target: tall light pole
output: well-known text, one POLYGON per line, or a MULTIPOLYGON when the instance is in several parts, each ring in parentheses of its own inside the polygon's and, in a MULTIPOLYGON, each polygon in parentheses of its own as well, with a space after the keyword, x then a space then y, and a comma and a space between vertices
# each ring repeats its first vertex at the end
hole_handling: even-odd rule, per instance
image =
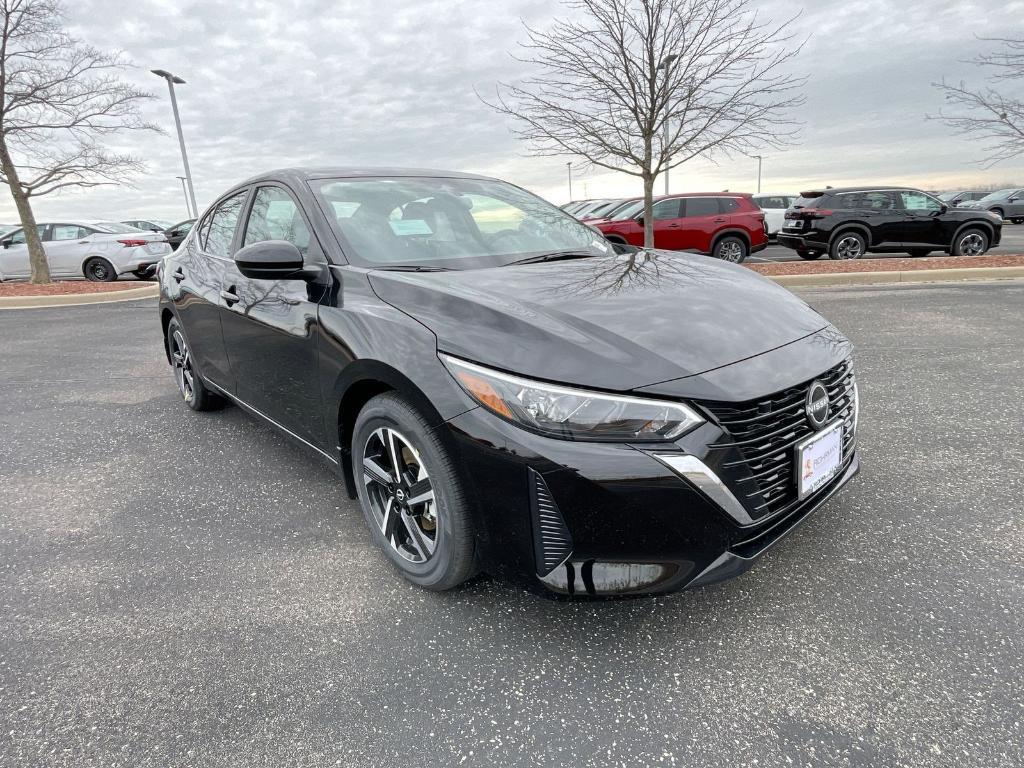
MULTIPOLYGON (((676 54, 669 54, 663 58, 656 68, 658 70, 665 69, 666 88, 668 84, 669 72, 669 67, 673 61, 680 57, 676 54)), ((666 153, 670 140, 668 115, 666 114, 663 124, 663 142, 666 153)), ((669 194, 669 168, 666 166, 664 173, 664 181, 665 195, 669 194)), ((669 159, 666 156, 666 165, 669 159)))
POLYGON ((750 157, 756 158, 758 162, 757 181, 757 193, 761 192, 762 163, 763 158, 762 155, 753 155, 750 157))
POLYGON ((569 197, 570 203, 573 199, 572 194, 572 172, 571 168, 572 164, 572 161, 568 161, 567 163, 568 175, 568 179, 569 197))
POLYGON ((166 80, 168 87, 184 166, 185 178, 187 183, 188 195, 193 211, 198 211, 195 198, 193 185, 180 119, 174 88, 174 84, 186 84, 183 79, 164 70, 154 69, 152 73, 166 80))
POLYGON ((185 199, 187 216, 188 218, 192 218, 194 214, 193 213, 189 203, 188 193, 186 187, 186 177, 182 176, 176 176, 181 182, 183 191, 183 195, 185 199))

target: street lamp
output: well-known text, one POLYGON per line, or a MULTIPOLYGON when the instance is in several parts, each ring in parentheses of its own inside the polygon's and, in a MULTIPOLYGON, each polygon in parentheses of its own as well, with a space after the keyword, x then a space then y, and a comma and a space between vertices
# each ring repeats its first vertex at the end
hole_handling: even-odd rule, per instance
POLYGON ((174 88, 174 84, 185 84, 185 80, 162 69, 153 69, 152 73, 166 80, 168 87, 184 166, 185 178, 187 183, 188 195, 193 211, 198 212, 195 198, 193 185, 180 119, 174 88))
MULTIPOLYGON (((663 58, 661 62, 657 65, 656 70, 665 70, 666 87, 668 83, 669 67, 672 62, 680 57, 676 54, 669 54, 663 58)), ((663 125, 663 142, 666 153, 670 141, 668 116, 667 113, 663 125)), ((669 194, 669 170, 667 165, 670 158, 666 157, 666 167, 664 174, 665 194, 669 194)))
POLYGON ((187 217, 192 219, 193 215, 189 202, 188 195, 186 187, 186 177, 182 176, 175 177, 180 180, 182 185, 183 193, 184 199, 185 197, 187 217))
POLYGON ((756 158, 758 162, 757 183, 757 193, 761 192, 762 163, 763 158, 762 155, 751 155, 752 158, 756 158))
POLYGON ((573 199, 572 194, 572 170, 571 172, 572 161, 567 161, 568 177, 569 199, 571 203, 573 199))

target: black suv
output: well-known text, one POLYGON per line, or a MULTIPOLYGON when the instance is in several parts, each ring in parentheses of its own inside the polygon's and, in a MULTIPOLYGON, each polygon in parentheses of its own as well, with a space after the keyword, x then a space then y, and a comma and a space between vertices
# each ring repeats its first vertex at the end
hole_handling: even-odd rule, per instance
POLYGON ((1002 219, 986 211, 951 207, 932 196, 917 189, 890 187, 848 187, 803 192, 785 215, 786 223, 778 235, 778 243, 793 249, 804 259, 816 259, 826 252, 833 259, 857 259, 869 252, 906 252, 913 256, 924 256, 933 251, 941 251, 955 255, 979 256, 1000 242, 1002 219))

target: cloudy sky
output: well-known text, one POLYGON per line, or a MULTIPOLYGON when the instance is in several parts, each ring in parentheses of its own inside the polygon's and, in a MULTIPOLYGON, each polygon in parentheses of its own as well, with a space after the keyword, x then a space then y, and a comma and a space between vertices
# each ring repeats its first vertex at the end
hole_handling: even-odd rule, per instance
MULTIPOLYGON (((521 21, 542 27, 565 8, 547 0, 279 0, 236 3, 141 0, 80 0, 66 4, 68 25, 73 35, 102 48, 121 48, 138 66, 126 76, 151 90, 156 97, 144 107, 146 117, 165 126, 166 134, 124 134, 116 143, 147 161, 147 172, 126 185, 39 198, 35 204, 38 219, 152 216, 176 220, 186 216, 179 176, 183 172, 165 85, 147 70, 164 67, 187 80, 178 96, 200 209, 231 184, 263 170, 288 165, 386 165, 468 170, 506 178, 561 204, 568 199, 565 158, 530 158, 504 121, 474 95, 523 76, 523 67, 509 55, 523 35, 521 21)), ((1024 0, 821 0, 804 5, 792 31, 811 36, 797 64, 809 76, 800 145, 786 151, 765 153, 764 190, 794 191, 820 184, 891 182, 940 189, 979 184, 1024 183, 1024 158, 987 171, 977 167, 978 147, 951 136, 943 124, 922 119, 941 105, 931 82, 944 78, 982 83, 980 71, 962 61, 987 48, 979 36, 1020 33, 1024 0)), ((757 161, 741 158, 695 161, 672 173, 672 191, 723 189, 754 191, 757 161)), ((575 175, 575 198, 639 194, 637 179, 596 169, 575 175)), ((754 0, 760 13, 780 21, 802 8, 793 2, 754 0)), ((17 221, 10 195, 0 196, 0 223, 17 221)))

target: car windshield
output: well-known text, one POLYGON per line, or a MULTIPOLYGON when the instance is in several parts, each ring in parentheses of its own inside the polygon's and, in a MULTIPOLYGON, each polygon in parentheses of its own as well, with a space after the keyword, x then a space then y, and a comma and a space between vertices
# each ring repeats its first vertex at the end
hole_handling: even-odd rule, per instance
POLYGON ((600 234, 544 200, 503 181, 479 179, 415 177, 380 177, 317 180, 310 183, 321 207, 335 227, 346 255, 353 264, 378 268, 418 266, 451 269, 470 269, 502 265, 534 256, 568 252, 595 256, 612 254, 612 247, 600 234))
POLYGON ((149 222, 158 226, 164 229, 170 227, 174 224, 168 220, 158 219, 150 219, 149 222))
POLYGON ((630 202, 621 206, 609 214, 608 220, 620 221, 634 217, 642 211, 644 204, 642 200, 630 202))
POLYGON ((117 222, 104 222, 95 222, 92 226, 98 230, 110 233, 126 233, 139 232, 144 231, 135 227, 117 222))
POLYGON ((1012 193, 1016 191, 1015 189, 1005 189, 991 193, 980 199, 980 202, 985 202, 997 200, 1009 197, 1012 193))

